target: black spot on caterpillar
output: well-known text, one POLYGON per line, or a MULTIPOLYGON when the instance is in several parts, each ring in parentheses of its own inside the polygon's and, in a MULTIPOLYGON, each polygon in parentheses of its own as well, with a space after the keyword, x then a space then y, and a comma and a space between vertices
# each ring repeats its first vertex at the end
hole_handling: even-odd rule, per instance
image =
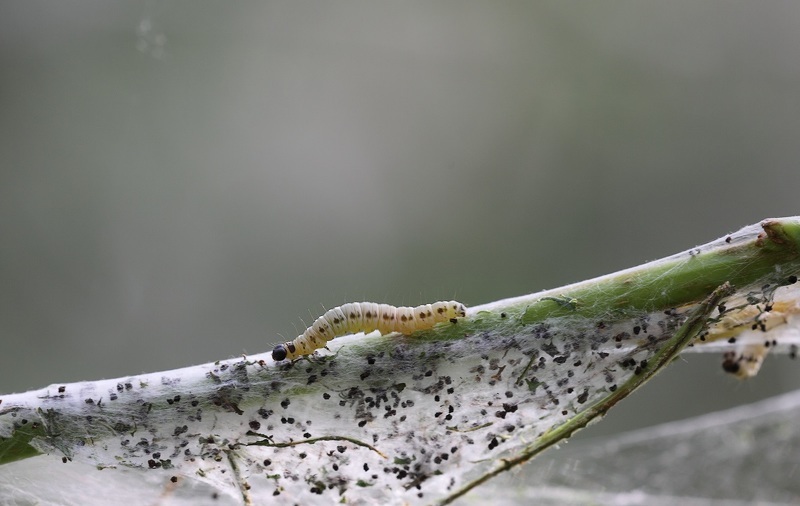
POLYGON ((292 341, 277 345, 272 352, 272 357, 275 361, 290 360, 312 353, 317 349, 324 347, 326 343, 336 337, 359 332, 369 333, 377 329, 382 335, 395 332, 407 335, 418 331, 432 328, 435 324, 450 321, 455 323, 457 318, 466 316, 466 307, 457 301, 441 301, 414 307, 397 307, 389 305, 366 302, 350 303, 331 309, 321 316, 302 334, 292 341))

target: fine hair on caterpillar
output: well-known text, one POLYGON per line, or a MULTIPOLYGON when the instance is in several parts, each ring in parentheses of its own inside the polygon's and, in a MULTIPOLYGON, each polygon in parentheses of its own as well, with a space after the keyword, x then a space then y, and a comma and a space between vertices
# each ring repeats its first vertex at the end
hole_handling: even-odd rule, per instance
POLYGON ((274 361, 292 360, 312 353, 336 337, 361 332, 367 333, 378 330, 382 335, 395 332, 405 335, 431 328, 438 323, 449 322, 455 323, 457 318, 466 316, 466 308, 462 303, 455 301, 441 301, 431 304, 426 304, 414 307, 397 307, 386 304, 366 302, 349 303, 329 310, 315 320, 313 324, 294 340, 277 345, 271 353, 274 361))

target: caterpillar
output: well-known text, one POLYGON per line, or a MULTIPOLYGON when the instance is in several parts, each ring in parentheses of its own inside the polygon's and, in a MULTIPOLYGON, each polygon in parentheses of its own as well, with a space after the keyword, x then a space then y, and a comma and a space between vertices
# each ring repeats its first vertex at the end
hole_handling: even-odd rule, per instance
POLYGON ((466 316, 466 308, 462 303, 455 301, 441 301, 431 304, 427 304, 414 307, 397 307, 386 304, 380 304, 368 302, 349 303, 329 310, 315 320, 313 324, 294 340, 277 345, 271 353, 274 361, 289 360, 313 353, 317 349, 324 347, 326 343, 336 337, 359 332, 367 333, 377 330, 383 335, 393 332, 408 335, 418 331, 432 328, 435 324, 450 321, 455 323, 457 318, 466 316))

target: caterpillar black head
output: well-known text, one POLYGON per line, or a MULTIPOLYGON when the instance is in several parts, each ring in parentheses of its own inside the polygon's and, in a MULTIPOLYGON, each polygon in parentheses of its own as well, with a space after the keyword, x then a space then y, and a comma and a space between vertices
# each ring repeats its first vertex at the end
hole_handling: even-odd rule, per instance
POLYGON ((290 352, 294 353, 295 349, 294 345, 290 343, 283 343, 285 344, 280 344, 275 347, 272 352, 272 357, 274 361, 281 361, 286 359, 288 354, 287 347, 288 347, 290 352))

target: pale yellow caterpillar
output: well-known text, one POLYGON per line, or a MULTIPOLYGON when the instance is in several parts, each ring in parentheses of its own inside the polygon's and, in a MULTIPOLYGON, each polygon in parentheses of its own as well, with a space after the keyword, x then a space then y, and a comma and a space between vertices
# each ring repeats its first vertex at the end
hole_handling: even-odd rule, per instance
POLYGON ((275 361, 290 360, 313 353, 317 349, 324 347, 328 341, 336 337, 361 332, 367 333, 377 330, 383 335, 393 332, 408 335, 418 331, 432 328, 435 324, 450 321, 455 323, 457 318, 466 316, 466 307, 457 301, 440 301, 432 304, 427 304, 414 307, 397 307, 389 305, 366 302, 350 303, 331 309, 315 320, 313 324, 294 340, 276 346, 272 352, 272 357, 275 361))

